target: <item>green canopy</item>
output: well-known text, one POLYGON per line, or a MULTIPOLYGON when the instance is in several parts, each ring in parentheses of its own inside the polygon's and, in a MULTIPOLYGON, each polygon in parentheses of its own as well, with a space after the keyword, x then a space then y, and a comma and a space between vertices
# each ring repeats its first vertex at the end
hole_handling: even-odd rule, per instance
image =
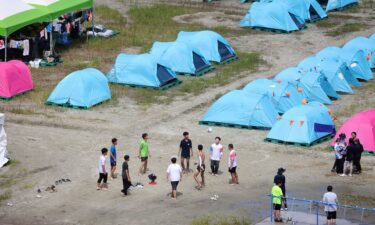
POLYGON ((8 36, 14 32, 28 25, 35 23, 46 22, 51 21, 47 11, 31 6, 25 3, 21 0, 0 0, 0 36, 8 36))
POLYGON ((23 1, 32 5, 37 8, 41 9, 46 10, 48 11, 51 18, 51 20, 55 19, 62 15, 73 11, 80 10, 93 7, 93 0, 23 0, 23 1))

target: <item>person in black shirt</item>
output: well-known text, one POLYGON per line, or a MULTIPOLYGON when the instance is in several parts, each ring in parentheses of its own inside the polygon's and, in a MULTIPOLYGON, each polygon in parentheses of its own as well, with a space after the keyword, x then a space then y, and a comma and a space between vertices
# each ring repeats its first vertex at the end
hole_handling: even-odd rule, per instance
MULTIPOLYGON (((352 138, 350 139, 349 140, 349 144, 346 149, 346 154, 344 166, 344 173, 341 175, 344 176, 346 175, 346 171, 349 170, 349 176, 352 176, 353 171, 353 167, 354 149, 354 142, 352 138)), ((354 140, 356 140, 355 138, 354 140)))
POLYGON ((181 140, 178 154, 181 158, 181 164, 182 170, 186 173, 190 172, 190 167, 189 163, 190 159, 193 155, 192 146, 192 142, 189 138, 189 134, 188 132, 184 132, 183 135, 184 139, 182 140, 181 140), (185 160, 186 162, 186 168, 185 165, 185 160))
MULTIPOLYGON (((286 195, 285 184, 286 180, 284 175, 282 174, 287 170, 283 168, 279 168, 277 174, 276 176, 275 174, 274 180, 274 184, 277 184, 281 182, 281 186, 280 186, 282 190, 284 198, 286 195)), ((283 199, 282 200, 284 207, 285 210, 288 210, 287 206, 287 202, 285 198, 283 199)))
POLYGON ((129 170, 128 163, 130 158, 129 155, 125 155, 124 157, 124 161, 122 165, 122 172, 123 186, 123 190, 120 191, 125 195, 128 195, 128 190, 131 185, 131 180, 129 170))
POLYGON ((353 173, 360 174, 361 172, 361 166, 360 162, 361 158, 361 154, 362 154, 364 150, 362 145, 359 140, 360 139, 356 139, 354 142, 354 146, 353 153, 354 157, 353 158, 353 164, 355 168, 355 172, 353 173))

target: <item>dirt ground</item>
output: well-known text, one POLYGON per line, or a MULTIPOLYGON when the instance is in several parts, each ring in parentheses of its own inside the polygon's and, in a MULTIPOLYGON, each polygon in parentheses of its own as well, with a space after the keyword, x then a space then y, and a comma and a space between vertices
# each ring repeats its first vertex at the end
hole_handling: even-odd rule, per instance
MULTIPOLYGON (((327 150, 328 141, 308 149, 290 146, 277 145, 263 142, 267 131, 237 129, 214 127, 212 133, 207 132, 208 127, 198 125, 199 120, 217 95, 236 89, 259 77, 269 77, 288 67, 296 65, 300 61, 324 48, 332 45, 339 46, 357 36, 367 36, 375 32, 375 20, 369 20, 367 29, 335 37, 327 37, 323 31, 314 24, 310 24, 307 30, 287 35, 262 32, 232 38, 228 41, 243 52, 260 52, 269 65, 259 72, 242 78, 223 87, 213 88, 205 93, 193 98, 181 97, 168 105, 154 105, 147 109, 142 108, 128 98, 119 99, 119 105, 86 111, 74 110, 50 111, 48 117, 44 114, 23 115, 6 113, 6 130, 9 142, 8 146, 12 159, 19 161, 18 165, 0 168, 0 179, 12 175, 17 182, 12 186, 12 197, 0 204, 0 224, 22 225, 49 224, 57 225, 126 224, 144 225, 149 224, 188 224, 195 218, 206 215, 236 215, 250 219, 254 222, 264 219, 268 214, 268 199, 264 196, 269 193, 276 170, 280 167, 286 168, 287 186, 288 194, 297 197, 320 199, 328 184, 332 184, 339 197, 347 195, 362 196, 361 206, 375 208, 374 201, 370 201, 375 195, 375 156, 364 156, 362 162, 364 169, 362 176, 346 177, 338 177, 330 173, 334 155, 327 150), (207 176, 207 186, 201 191, 196 190, 192 174, 184 175, 179 190, 182 194, 175 203, 167 196, 171 186, 166 182, 165 172, 171 156, 177 154, 179 142, 183 131, 189 131, 194 145, 203 144, 206 151, 216 136, 221 136, 224 147, 233 142, 239 155, 239 171, 240 186, 230 186, 226 163, 228 155, 227 148, 221 166, 222 174, 218 177, 207 176), (130 166, 132 181, 145 184, 144 188, 133 190, 129 197, 122 197, 120 193, 122 183, 120 179, 109 181, 109 191, 99 191, 95 189, 99 151, 102 147, 109 147, 112 136, 119 139, 118 153, 120 165, 123 154, 131 155, 130 166), (141 162, 136 158, 140 135, 146 131, 151 135, 150 148, 152 156, 150 160, 150 171, 158 175, 157 186, 147 185, 148 177, 136 175, 141 162), (61 178, 70 178, 72 182, 57 185, 57 193, 44 192, 45 188, 61 178), (216 202, 209 199, 214 193, 220 196, 216 202), (42 189, 41 198, 37 197, 37 188, 42 189)), ((367 83, 361 88, 355 88, 355 95, 343 95, 341 100, 334 102, 330 108, 339 115, 337 123, 342 123, 349 115, 375 106, 374 89, 373 81, 367 83)), ((198 21, 188 21, 192 18, 186 15, 174 19, 188 22, 202 22, 208 27, 219 25, 225 20, 225 25, 234 26, 238 24, 221 12, 200 14, 202 18, 198 21)), ((121 10, 125 15, 127 10, 121 5, 121 1, 97 0, 95 4, 107 4, 121 10)), ((224 3, 223 8, 233 7, 243 9, 244 14, 249 5, 240 5, 238 0, 224 3)), ((374 16, 372 11, 362 17, 374 16)))

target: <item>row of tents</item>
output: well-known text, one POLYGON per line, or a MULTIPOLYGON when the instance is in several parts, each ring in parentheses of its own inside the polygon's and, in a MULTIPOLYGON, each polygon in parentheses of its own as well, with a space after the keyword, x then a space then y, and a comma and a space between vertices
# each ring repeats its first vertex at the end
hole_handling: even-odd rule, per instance
POLYGON ((359 0, 261 0, 256 2, 252 3, 247 13, 240 22, 240 27, 248 27, 266 30, 288 32, 297 31, 306 28, 306 22, 312 22, 327 18, 327 13, 334 10, 342 9, 350 5, 357 4, 359 0))
MULTIPOLYGON (((136 55, 120 54, 117 58, 115 63, 106 77, 100 70, 92 68, 76 71, 65 77, 56 87, 47 100, 47 104, 69 106, 79 108, 89 108, 102 102, 109 100, 111 96, 108 82, 136 87, 145 87, 159 89, 163 90, 180 82, 177 78, 177 74, 188 74, 193 76, 197 76, 204 73, 212 69, 212 63, 224 63, 237 59, 236 53, 224 37, 217 33, 212 31, 198 31, 196 32, 180 32, 175 42, 155 42, 149 53, 136 55)), ((12 61, 0 63, 0 98, 8 99, 33 89, 33 84, 31 74, 29 69, 24 63, 14 60, 12 61)))
POLYGON ((226 39, 216 32, 205 30, 207 31, 187 32, 181 31, 178 35, 177 39, 173 42, 155 42, 148 53, 135 55, 123 54, 118 55, 116 61, 108 75, 109 82, 132 86, 149 87, 163 89, 180 82, 175 75, 200 76, 210 71, 214 68, 212 63, 225 63, 237 59, 236 53, 226 39))
POLYGON ((342 48, 330 47, 324 49, 315 55, 307 58, 294 67, 285 69, 271 79, 257 79, 249 83, 241 90, 234 90, 221 97, 212 105, 201 119, 199 124, 246 128, 271 129, 266 140, 281 143, 294 143, 310 145, 319 141, 323 137, 331 136, 335 133, 334 124, 330 116, 330 112, 324 104, 331 104, 333 99, 340 99, 340 93, 354 93, 352 86, 361 87, 360 81, 368 81, 373 79, 371 68, 375 69, 375 33, 370 38, 360 37, 355 38, 345 44, 342 48))

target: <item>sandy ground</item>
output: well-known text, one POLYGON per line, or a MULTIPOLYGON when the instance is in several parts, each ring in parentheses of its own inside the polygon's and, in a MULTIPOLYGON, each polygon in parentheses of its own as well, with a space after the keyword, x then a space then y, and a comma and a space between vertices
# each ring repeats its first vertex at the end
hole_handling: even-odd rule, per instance
MULTIPOLYGON (((332 184, 339 196, 350 194, 371 197, 375 196, 375 157, 363 157, 364 175, 349 178, 344 178, 331 175, 329 171, 333 162, 333 154, 325 150, 329 143, 323 143, 310 149, 277 145, 262 142, 268 131, 231 129, 214 127, 212 133, 207 133, 207 127, 197 124, 215 97, 242 86, 258 77, 269 77, 330 45, 339 46, 354 37, 361 35, 366 36, 375 32, 375 27, 371 25, 368 30, 349 34, 336 38, 327 37, 313 24, 306 30, 290 35, 262 33, 231 38, 228 40, 239 50, 253 52, 260 52, 270 66, 255 74, 249 74, 245 77, 223 87, 212 89, 194 98, 181 97, 169 105, 155 105, 146 110, 141 108, 127 98, 119 99, 120 103, 115 107, 105 107, 89 111, 69 110, 62 113, 53 110, 46 112, 50 115, 23 115, 7 114, 6 130, 9 138, 9 151, 13 159, 20 161, 17 167, 6 167, 0 170, 0 175, 13 174, 23 170, 22 180, 12 187, 13 191, 12 198, 0 204, 0 224, 24 225, 41 224, 80 224, 84 225, 97 224, 188 224, 195 218, 205 215, 239 215, 256 222, 268 217, 268 200, 265 196, 272 186, 273 177, 278 167, 287 168, 287 190, 291 196, 320 199, 327 184, 332 184), (222 174, 218 177, 207 176, 207 187, 201 191, 196 190, 192 175, 185 175, 179 187, 182 194, 176 202, 172 202, 167 195, 170 187, 165 178, 165 171, 169 163, 170 156, 176 154, 181 135, 186 130, 190 132, 194 147, 199 143, 204 145, 206 150, 216 136, 222 136, 224 147, 231 142, 235 145, 239 155, 239 170, 240 186, 228 185, 229 175, 226 171, 227 152, 225 152, 221 167, 222 174), (145 184, 144 189, 135 189, 129 197, 120 196, 121 182, 120 178, 110 182, 108 191, 95 191, 95 184, 97 177, 97 163, 100 148, 109 147, 112 136, 119 139, 118 154, 120 159, 125 153, 131 156, 130 169, 133 182, 141 182, 145 184), (150 171, 158 175, 158 184, 154 186, 147 185, 148 180, 147 176, 138 176, 137 172, 140 162, 136 157, 140 136, 144 131, 151 135, 150 146, 152 157, 150 161, 150 171), (61 178, 70 178, 72 182, 58 185, 55 193, 42 192, 41 198, 36 198, 38 188, 44 189, 61 178), (209 198, 216 193, 220 196, 218 201, 213 201, 209 198)), ((375 106, 374 90, 366 88, 367 83, 364 88, 356 89, 356 95, 344 95, 342 100, 334 102, 331 108, 335 111, 345 110, 353 104, 363 104, 361 110, 375 106)), ((215 25, 215 20, 221 16, 207 14, 208 27, 215 25)), ((238 1, 231 1, 224 6, 239 5, 238 1)), ((126 12, 119 3, 112 6, 126 12)), ((95 2, 107 3, 116 1, 100 0, 95 2)), ((346 118, 338 118, 342 122, 346 118)), ((374 26, 375 21, 369 21, 374 26)))

